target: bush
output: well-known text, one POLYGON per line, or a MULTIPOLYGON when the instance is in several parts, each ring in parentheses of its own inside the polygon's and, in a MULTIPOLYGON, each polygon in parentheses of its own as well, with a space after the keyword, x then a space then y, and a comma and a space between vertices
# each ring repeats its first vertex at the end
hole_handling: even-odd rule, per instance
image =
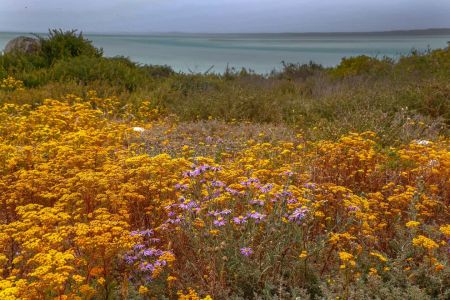
POLYGON ((56 61, 49 71, 50 80, 65 82, 63 81, 76 81, 85 84, 98 81, 105 82, 114 86, 130 91, 135 90, 138 86, 143 84, 147 76, 144 71, 128 60, 122 57, 114 58, 101 58, 85 56, 80 56, 56 61))
POLYGON ((282 61, 283 68, 281 72, 272 72, 272 76, 281 79, 305 79, 314 75, 320 71, 324 69, 322 65, 315 63, 311 61, 307 64, 293 63, 289 63, 282 61))
POLYGON ((49 31, 48 37, 46 38, 39 36, 38 37, 41 43, 41 51, 40 55, 44 57, 49 66, 53 64, 56 60, 80 56, 94 57, 98 58, 103 56, 103 50, 97 48, 92 45, 92 42, 84 38, 81 32, 77 34, 77 30, 65 31, 53 29, 49 31))
POLYGON ((391 67, 393 63, 391 59, 387 58, 383 58, 382 60, 364 55, 354 57, 346 58, 342 59, 340 64, 335 68, 331 70, 331 74, 337 77, 345 77, 363 75, 378 75, 387 74, 391 67))

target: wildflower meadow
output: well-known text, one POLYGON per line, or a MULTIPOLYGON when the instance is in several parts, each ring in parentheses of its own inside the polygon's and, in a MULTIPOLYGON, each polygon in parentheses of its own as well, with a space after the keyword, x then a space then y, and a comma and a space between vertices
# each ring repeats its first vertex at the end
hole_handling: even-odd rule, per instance
MULTIPOLYGON (((67 93, 58 98, 40 98, 39 102, 18 100, 43 93, 10 75, 1 81, 0 132, 0 299, 361 299, 450 299, 450 139, 444 130, 427 137, 425 131, 395 142, 381 130, 351 130, 327 138, 317 122, 308 130, 296 126, 241 120, 222 120, 214 116, 188 121, 178 117, 159 104, 155 97, 129 105, 116 96, 104 96, 93 90, 82 93, 67 93)), ((411 123, 423 119, 408 118, 402 131, 394 134, 402 135, 411 123)))

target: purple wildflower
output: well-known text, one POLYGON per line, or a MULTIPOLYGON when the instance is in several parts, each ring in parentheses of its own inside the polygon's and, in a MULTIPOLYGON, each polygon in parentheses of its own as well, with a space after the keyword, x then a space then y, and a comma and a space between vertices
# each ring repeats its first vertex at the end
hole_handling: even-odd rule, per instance
POLYGON ((270 183, 260 187, 260 191, 263 193, 267 193, 271 191, 273 187, 273 184, 270 183))
POLYGON ((224 189, 226 190, 224 191, 226 191, 232 195, 234 196, 238 196, 240 193, 240 192, 234 189, 228 187, 224 189))
POLYGON ((134 250, 141 250, 145 248, 145 245, 141 244, 135 244, 133 247, 134 250))
POLYGON ((300 224, 301 220, 305 217, 308 210, 307 208, 297 208, 288 218, 290 222, 294 222, 298 224, 300 224))
POLYGON ((226 186, 224 182, 216 180, 214 181, 212 181, 211 185, 214 187, 224 187, 226 186))
POLYGON ((143 251, 142 254, 142 255, 147 257, 150 256, 154 255, 155 253, 155 249, 147 249, 143 251))
POLYGON ((210 195, 203 198, 207 201, 218 197, 222 194, 221 193, 220 191, 216 191, 214 192, 210 195))
POLYGON ((253 250, 249 247, 244 247, 240 249, 241 254, 247 257, 253 254, 253 250))
POLYGON ((287 201, 288 204, 298 203, 296 202, 298 201, 297 198, 289 198, 287 201))
POLYGON ((207 216, 212 216, 216 217, 220 215, 220 212, 216 210, 214 211, 209 211, 207 214, 207 216))
POLYGON ((247 217, 241 216, 237 217, 234 217, 233 220, 234 223, 239 225, 244 224, 247 222, 247 217))
POLYGON ((167 265, 167 261, 165 260, 158 260, 153 264, 156 266, 160 266, 158 267, 165 266, 167 265))
POLYGON ((351 212, 354 212, 360 209, 356 206, 352 205, 351 205, 347 207, 347 210, 351 212))
POLYGON ((144 230, 140 231, 140 234, 143 236, 149 237, 153 235, 154 231, 153 233, 153 230, 149 229, 144 230))
POLYGON ((180 224, 182 221, 182 217, 177 216, 179 217, 176 218, 174 219, 169 218, 166 222, 166 223, 173 224, 180 224))
POLYGON ((128 264, 133 264, 137 259, 137 257, 132 255, 126 254, 125 253, 124 258, 125 262, 128 264))
POLYGON ((216 227, 220 227, 225 225, 225 220, 221 217, 219 217, 219 218, 213 221, 213 223, 216 227))
POLYGON ((283 173, 285 175, 289 177, 293 176, 295 174, 291 171, 287 171, 283 173))
POLYGON ((185 172, 183 175, 186 177, 196 177, 210 170, 211 171, 218 171, 222 169, 219 167, 214 167, 207 165, 202 165, 200 166, 193 169, 195 170, 185 172))
POLYGON ((230 209, 226 209, 218 213, 221 215, 227 215, 231 214, 232 211, 230 209))
POLYGON ((186 184, 181 184, 179 183, 175 185, 175 188, 178 190, 186 190, 188 189, 188 185, 186 184))
POLYGON ((258 223, 262 221, 263 221, 266 216, 266 215, 260 213, 255 211, 253 211, 247 214, 248 217, 253 219, 258 223))
POLYGON ((190 210, 198 206, 198 204, 194 201, 191 200, 191 201, 186 202, 179 205, 180 208, 184 210, 190 210))
POLYGON ((264 201, 262 200, 257 199, 253 199, 248 202, 251 204, 255 204, 261 206, 265 205, 264 204, 264 201))
POLYGON ((316 188, 316 184, 314 183, 309 183, 311 182, 307 183, 303 186, 305 186, 305 188, 310 189, 312 190, 316 188))
POLYGON ((144 272, 149 271, 149 272, 153 272, 154 270, 154 266, 152 264, 148 263, 142 263, 139 265, 139 269, 144 272))
POLYGON ((259 183, 259 179, 255 178, 249 178, 248 180, 241 182, 241 185, 248 187, 252 184, 256 184, 259 183))

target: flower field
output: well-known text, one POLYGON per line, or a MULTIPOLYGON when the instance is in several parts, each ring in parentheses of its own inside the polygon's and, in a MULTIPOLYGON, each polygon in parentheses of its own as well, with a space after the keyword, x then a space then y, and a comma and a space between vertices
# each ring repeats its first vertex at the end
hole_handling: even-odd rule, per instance
MULTIPOLYGON (((450 293, 450 138, 442 137, 433 140, 416 140, 393 147, 383 145, 377 135, 370 131, 346 134, 335 140, 310 140, 294 130, 247 124, 224 125, 214 120, 188 124, 164 117, 144 101, 137 112, 117 116, 114 110, 118 105, 116 98, 100 98, 92 91, 85 97, 69 95, 58 100, 46 99, 42 105, 2 104, 0 113, 0 299, 296 299, 449 299, 450 293), (218 128, 210 135, 201 130, 213 126, 218 128)), ((15 87, 13 78, 3 82, 9 90, 15 87)))

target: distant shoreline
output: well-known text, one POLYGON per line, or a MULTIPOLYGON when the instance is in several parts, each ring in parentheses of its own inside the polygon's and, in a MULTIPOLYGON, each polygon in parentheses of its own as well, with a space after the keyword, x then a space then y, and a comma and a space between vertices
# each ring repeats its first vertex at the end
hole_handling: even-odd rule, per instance
MULTIPOLYGON (((123 35, 132 36, 153 36, 157 35, 190 36, 237 36, 242 37, 253 36, 271 36, 294 37, 334 37, 357 36, 400 36, 398 35, 407 36, 450 35, 450 28, 431 28, 429 29, 397 30, 381 31, 342 32, 275 32, 271 33, 257 32, 229 33, 185 32, 96 32, 80 31, 87 35, 94 35, 117 36, 123 35)), ((35 33, 38 34, 46 34, 46 32, 35 32, 21 31, 17 32, 13 31, 0 31, 0 33, 29 34, 35 33)))

